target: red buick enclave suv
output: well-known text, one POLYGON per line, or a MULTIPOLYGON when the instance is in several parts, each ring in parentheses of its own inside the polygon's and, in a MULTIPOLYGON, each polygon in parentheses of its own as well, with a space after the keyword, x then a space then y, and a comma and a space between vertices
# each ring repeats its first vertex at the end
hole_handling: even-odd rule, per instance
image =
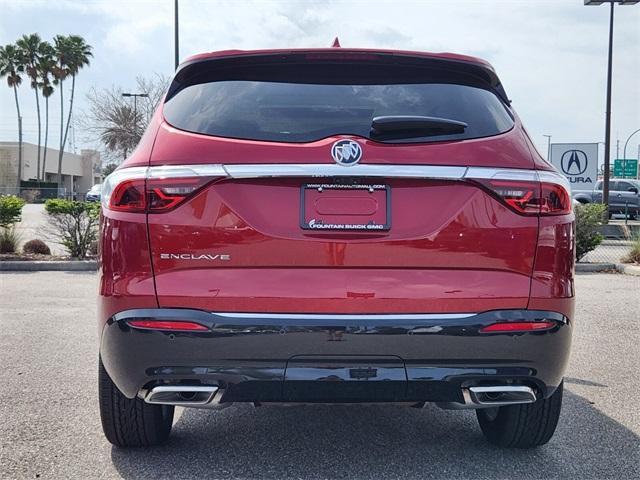
POLYGON ((574 307, 574 220, 567 182, 536 151, 493 68, 483 60, 460 55, 334 48, 324 49, 219 52, 194 56, 181 65, 136 151, 104 183, 102 197, 100 297, 100 407, 105 436, 116 446, 147 446, 167 440, 175 406, 218 408, 234 403, 333 403, 390 402, 419 406, 432 401, 445 408, 476 408, 480 427, 490 442, 507 447, 531 447, 547 443, 555 429, 561 409, 563 374, 568 360, 574 307))

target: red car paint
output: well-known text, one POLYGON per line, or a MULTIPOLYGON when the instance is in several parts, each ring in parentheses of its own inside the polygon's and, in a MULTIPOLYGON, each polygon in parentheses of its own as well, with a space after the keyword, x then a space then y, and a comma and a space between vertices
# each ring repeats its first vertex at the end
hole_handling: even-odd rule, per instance
MULTIPOLYGON (((300 185, 310 179, 291 178, 273 179, 218 179, 167 213, 128 213, 102 209, 101 317, 105 322, 112 314, 125 309, 149 307, 185 307, 216 311, 306 313, 361 313, 474 312, 514 308, 549 309, 573 317, 573 213, 550 216, 527 216, 516 213, 476 184, 433 179, 424 180, 391 178, 380 180, 391 187, 393 227, 386 232, 317 232, 299 228, 300 185), (163 255, 189 253, 189 260, 163 257, 163 255), (228 255, 231 260, 219 261, 205 256, 228 255)), ((335 135, 303 144, 224 138, 183 131, 166 123, 161 104, 136 151, 119 167, 219 164, 334 164, 328 151, 336 141, 345 138, 357 139, 365 152, 360 165, 414 165, 484 167, 554 171, 535 150, 516 115, 511 130, 491 137, 420 144, 387 144, 348 135, 335 135)), ((205 59, 287 53, 291 51, 228 52, 192 57, 186 63, 205 59)), ((490 70, 486 61, 450 54, 418 54, 426 57, 475 63, 490 70)), ((323 49, 306 53, 323 56, 344 56, 380 52, 323 49)), ((409 52, 395 52, 399 55, 419 55, 409 52)))

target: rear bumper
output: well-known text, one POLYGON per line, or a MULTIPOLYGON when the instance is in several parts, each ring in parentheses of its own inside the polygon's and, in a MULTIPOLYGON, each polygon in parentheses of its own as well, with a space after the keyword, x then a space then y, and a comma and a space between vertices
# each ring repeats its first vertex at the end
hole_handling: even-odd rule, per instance
POLYGON ((461 388, 475 385, 512 383, 529 385, 546 397, 560 384, 568 360, 571 337, 571 321, 557 312, 525 310, 505 310, 471 314, 393 315, 316 315, 211 313, 199 310, 181 309, 136 309, 120 312, 109 319, 102 332, 100 354, 107 371, 120 390, 131 399, 144 388, 164 384, 217 385, 223 392, 221 402, 372 402, 381 401, 404 402, 463 402, 461 388), (126 322, 137 319, 186 320, 197 322, 210 328, 205 332, 171 332, 131 328, 126 322), (479 333, 480 328, 500 321, 537 320, 553 320, 557 325, 549 330, 525 333, 479 333))

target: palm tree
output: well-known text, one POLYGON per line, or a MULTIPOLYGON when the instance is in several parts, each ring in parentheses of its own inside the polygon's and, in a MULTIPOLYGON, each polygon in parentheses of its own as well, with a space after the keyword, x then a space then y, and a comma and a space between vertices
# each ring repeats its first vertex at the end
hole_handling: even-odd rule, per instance
POLYGON ((7 83, 9 88, 13 88, 18 120, 18 171, 17 186, 19 191, 22 173, 22 120, 19 103, 17 89, 20 85, 22 81, 20 74, 24 69, 22 58, 19 50, 13 45, 9 44, 0 48, 0 77, 7 77, 7 83))
POLYGON ((40 167, 41 127, 41 120, 38 87, 38 78, 39 76, 38 65, 43 42, 37 32, 29 35, 24 35, 16 42, 16 46, 20 49, 23 57, 27 75, 31 80, 31 86, 34 90, 36 99, 38 126, 37 172, 37 177, 39 177, 40 167))
POLYGON ((107 124, 103 129, 100 135, 100 140, 104 143, 108 150, 122 153, 125 160, 128 153, 136 147, 138 141, 132 127, 136 124, 136 118, 133 110, 129 105, 116 104, 109 108, 103 113, 107 124))
POLYGON ((61 186, 61 166, 62 146, 64 130, 64 94, 63 83, 69 73, 69 69, 68 65, 71 55, 69 38, 60 34, 54 37, 54 47, 56 64, 53 71, 54 79, 54 84, 59 85, 60 99, 60 129, 59 148, 58 171, 57 179, 59 192, 61 186))
MULTIPOLYGON (((92 55, 91 51, 92 47, 86 43, 82 37, 77 35, 70 35, 61 42, 61 50, 57 52, 60 66, 66 70, 65 77, 71 75, 72 81, 70 103, 67 119, 63 136, 61 131, 61 142, 58 161, 58 189, 60 189, 62 182, 62 163, 63 153, 67 138, 71 119, 75 89, 75 81, 79 70, 90 63, 89 59, 92 55)), ((56 50, 58 50, 57 40, 59 36, 56 36, 56 50)), ((62 101, 62 84, 61 86, 61 103, 62 101)))
POLYGON ((56 62, 54 56, 55 52, 52 46, 47 42, 43 42, 38 69, 40 77, 40 86, 45 103, 45 128, 44 147, 42 165, 42 173, 38 172, 39 177, 43 182, 46 177, 46 162, 48 141, 49 121, 49 97, 53 94, 54 90, 52 84, 51 77, 56 66, 56 62))

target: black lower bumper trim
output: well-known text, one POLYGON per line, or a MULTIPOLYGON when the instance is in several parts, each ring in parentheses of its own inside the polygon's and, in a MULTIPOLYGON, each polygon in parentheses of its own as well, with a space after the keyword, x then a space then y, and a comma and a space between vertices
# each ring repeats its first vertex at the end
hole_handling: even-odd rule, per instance
POLYGON ((461 401, 461 388, 469 385, 519 383, 535 387, 545 395, 550 394, 560 382, 567 362, 571 336, 571 326, 566 318, 556 312, 521 310, 494 311, 467 315, 299 315, 218 314, 189 309, 142 309, 120 312, 108 321, 102 333, 100 352, 105 368, 120 390, 129 397, 135 396, 141 388, 164 383, 216 384, 225 390, 222 401, 288 402, 461 401), (133 319, 186 320, 197 322, 210 328, 205 332, 176 332, 141 330, 130 327, 126 322, 133 319), (557 326, 549 330, 524 333, 483 334, 479 332, 482 327, 500 321, 519 321, 523 320, 554 320, 557 326))

